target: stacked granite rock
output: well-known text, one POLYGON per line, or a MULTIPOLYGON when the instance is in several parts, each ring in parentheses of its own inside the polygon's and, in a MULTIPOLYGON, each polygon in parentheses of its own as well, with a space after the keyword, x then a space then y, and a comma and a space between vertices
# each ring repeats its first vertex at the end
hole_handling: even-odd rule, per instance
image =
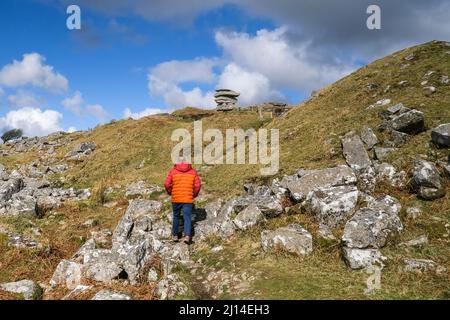
POLYGON ((216 110, 219 111, 231 111, 236 109, 237 98, 240 94, 240 93, 227 89, 217 89, 215 95, 214 95, 217 106, 216 110))

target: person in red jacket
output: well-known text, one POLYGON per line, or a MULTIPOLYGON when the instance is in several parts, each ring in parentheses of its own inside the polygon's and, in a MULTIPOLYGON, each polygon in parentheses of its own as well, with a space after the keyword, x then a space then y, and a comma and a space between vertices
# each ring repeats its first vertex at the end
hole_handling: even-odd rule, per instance
POLYGON ((187 162, 179 162, 170 171, 166 177, 164 185, 167 192, 171 197, 173 213, 172 237, 174 241, 178 241, 179 216, 181 211, 183 212, 184 224, 184 230, 183 241, 188 244, 191 242, 191 214, 194 200, 199 194, 201 187, 201 181, 199 175, 192 167, 192 165, 187 162))

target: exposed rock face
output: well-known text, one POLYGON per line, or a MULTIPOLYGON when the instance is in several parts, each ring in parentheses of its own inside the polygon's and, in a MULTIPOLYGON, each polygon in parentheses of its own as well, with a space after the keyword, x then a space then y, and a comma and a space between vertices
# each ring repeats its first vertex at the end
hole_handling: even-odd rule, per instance
POLYGON ((384 247, 390 234, 399 232, 404 229, 398 214, 401 208, 400 203, 395 198, 388 196, 381 197, 376 199, 368 195, 366 200, 367 204, 366 208, 359 209, 354 215, 346 224, 344 230, 344 234, 342 238, 344 259, 349 266, 353 269, 357 269, 369 266, 374 263, 379 263, 383 259, 377 249, 384 247))
POLYGON ((284 180, 286 181, 281 181, 281 184, 286 186, 290 193, 291 197, 297 201, 303 201, 311 191, 317 188, 325 188, 349 185, 353 185, 356 184, 357 180, 355 173, 347 166, 337 166, 339 167, 329 168, 321 170, 315 170, 305 173, 300 177, 289 177, 284 180))
POLYGON ((387 258, 383 257, 378 249, 363 249, 343 247, 343 253, 344 259, 348 266, 352 269, 360 269, 368 267, 372 265, 383 265, 383 261, 387 258))
POLYGON ((237 98, 240 94, 240 93, 227 89, 218 89, 220 90, 216 90, 216 91, 215 95, 214 95, 217 106, 216 110, 219 111, 231 111, 236 109, 237 98))
POLYGON ((389 126, 394 130, 405 133, 410 134, 416 134, 422 132, 424 129, 424 115, 422 112, 415 110, 411 110, 401 114, 395 117, 389 122, 389 126))
POLYGON ((354 216, 345 224, 344 233, 342 239, 344 246, 351 248, 357 248, 361 249, 370 248, 380 248, 384 247, 390 234, 401 231, 403 228, 402 224, 397 214, 393 212, 387 212, 387 210, 382 210, 382 208, 369 208, 363 208, 356 212, 354 216))
POLYGON ((59 206, 63 202, 70 199, 75 200, 80 200, 90 198, 90 191, 87 189, 80 190, 56 188, 52 188, 46 180, 25 177, 15 170, 9 174, 3 169, 3 179, 0 183, 0 216, 17 216, 42 217, 48 211, 59 206))
POLYGON ((371 150, 373 147, 379 143, 379 141, 377 137, 371 128, 365 126, 362 131, 361 134, 361 139, 365 144, 368 150, 371 150))
MULTIPOLYGON (((112 234, 112 243, 111 248, 98 248, 96 243, 97 237, 88 240, 69 261, 63 260, 56 269, 50 283, 52 287, 63 286, 70 288, 77 288, 87 279, 105 283, 110 283, 114 281, 125 281, 133 285, 137 285, 149 279, 144 268, 150 260, 158 256, 165 274, 167 275, 176 263, 190 264, 190 256, 189 247, 182 243, 176 243, 165 241, 165 237, 170 237, 170 225, 161 219, 165 218, 160 215, 162 203, 150 200, 135 199, 131 201, 128 208, 112 234), (168 230, 167 234, 162 231, 168 230)), ((164 293, 168 296, 172 293, 164 293)), ((172 285, 169 280, 168 286, 172 285)))
POLYGON ((75 146, 70 152, 66 154, 66 158, 70 159, 68 160, 82 161, 96 149, 96 143, 92 141, 87 141, 89 142, 83 142, 76 145, 75 146))
POLYGON ((341 140, 343 150, 343 154, 345 159, 347 163, 357 176, 357 182, 359 190, 363 192, 370 193, 374 190, 376 182, 376 173, 368 154, 359 136, 351 131, 344 136, 341 140))
POLYGON ((369 157, 364 147, 364 145, 361 139, 357 134, 353 132, 349 132, 341 139, 343 151, 343 154, 347 163, 352 169, 356 171, 360 171, 371 166, 371 162, 369 157))
POLYGON ((392 197, 387 196, 381 199, 369 199, 367 208, 360 209, 346 224, 344 230, 344 234, 342 238, 343 245, 343 256, 345 261, 350 268, 355 269, 365 268, 374 265, 384 266, 383 262, 385 259, 378 250, 386 244, 388 236, 392 233, 401 231, 403 227, 398 215, 400 208, 400 204, 392 197))
POLYGON ((256 225, 260 222, 264 221, 265 219, 264 215, 263 214, 258 208, 255 204, 252 204, 246 208, 237 215, 233 221, 237 228, 243 230, 245 230, 256 225))
POLYGON ((37 300, 41 298, 43 293, 42 288, 35 282, 31 280, 22 280, 20 281, 0 284, 0 290, 8 292, 22 295, 25 300, 37 300))
POLYGON ((446 123, 448 124, 443 124, 433 129, 431 135, 433 143, 439 147, 446 148, 450 147, 450 123, 446 123))
POLYGON ((375 169, 377 174, 377 180, 381 181, 385 181, 389 182, 390 185, 396 187, 403 187, 405 184, 406 176, 406 172, 402 171, 398 172, 397 171, 394 166, 388 163, 383 163, 375 165, 375 169))
POLYGON ((92 300, 131 300, 131 297, 127 294, 120 292, 108 290, 104 289, 106 290, 102 290, 96 293, 92 300))
POLYGON ((283 250, 300 256, 304 256, 312 252, 312 237, 310 233, 298 224, 293 224, 286 227, 282 227, 275 230, 274 231, 266 230, 261 233, 261 242, 263 250, 267 251, 277 249, 283 250))
POLYGON ((58 286, 62 286, 72 290, 76 288, 81 282, 81 265, 75 262, 67 260, 62 260, 58 265, 50 281, 50 285, 53 289, 58 286))
POLYGON ((155 290, 155 293, 160 300, 165 300, 170 299, 178 295, 186 294, 187 288, 185 284, 181 282, 176 274, 170 274, 160 280, 155 290))
POLYGON ((445 192, 440 175, 438 171, 434 165, 430 162, 422 160, 415 161, 415 163, 413 175, 412 180, 412 185, 413 189, 417 192, 418 196, 426 200, 433 200, 444 196, 445 192))
POLYGON ((305 208, 313 214, 318 222, 325 225, 330 228, 338 227, 341 223, 346 221, 353 213, 358 200, 359 190, 354 186, 338 186, 340 187, 319 188, 309 193, 305 201, 305 208))
POLYGON ((66 145, 72 141, 72 137, 70 137, 67 133, 63 132, 55 132, 55 133, 42 137, 30 137, 32 138, 23 137, 19 139, 7 141, 4 145, 5 147, 9 148, 9 152, 13 154, 16 153, 20 153, 32 151, 36 151, 42 154, 53 154, 50 151, 60 147, 66 145))
POLYGON ((390 139, 385 141, 384 144, 387 147, 399 148, 400 147, 407 143, 410 137, 410 135, 394 130, 390 130, 389 135, 390 133, 390 139))

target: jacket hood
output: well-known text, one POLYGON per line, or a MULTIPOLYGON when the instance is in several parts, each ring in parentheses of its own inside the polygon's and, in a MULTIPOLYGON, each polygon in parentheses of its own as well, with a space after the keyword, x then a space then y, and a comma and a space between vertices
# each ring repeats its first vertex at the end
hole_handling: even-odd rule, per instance
POLYGON ((175 169, 182 172, 186 172, 192 169, 192 165, 190 163, 184 162, 180 162, 182 163, 179 163, 175 165, 175 169))

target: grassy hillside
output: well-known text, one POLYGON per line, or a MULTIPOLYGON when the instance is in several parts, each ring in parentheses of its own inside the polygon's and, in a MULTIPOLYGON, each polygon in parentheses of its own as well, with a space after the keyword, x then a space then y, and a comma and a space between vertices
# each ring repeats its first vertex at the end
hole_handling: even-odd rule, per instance
MULTIPOLYGON (((180 111, 171 116, 153 116, 135 120, 124 120, 97 127, 91 131, 71 134, 75 140, 58 150, 57 158, 64 163, 64 156, 77 143, 84 141, 96 141, 97 148, 89 160, 73 165, 69 171, 63 174, 66 186, 89 187, 97 191, 116 184, 124 185, 137 180, 143 180, 160 185, 171 166, 170 153, 174 143, 170 139, 172 131, 177 128, 193 129, 192 119, 202 118, 204 129, 217 128, 223 131, 228 128, 276 128, 280 130, 280 171, 278 175, 290 174, 299 168, 322 168, 344 163, 339 137, 351 130, 359 132, 364 125, 371 126, 382 141, 385 137, 375 129, 381 122, 378 113, 389 106, 366 108, 383 99, 391 99, 391 105, 398 103, 424 112, 427 130, 415 136, 404 146, 390 156, 389 161, 398 168, 410 172, 413 159, 426 158, 433 161, 446 159, 449 150, 438 150, 429 145, 431 129, 439 124, 450 122, 450 84, 441 84, 441 76, 450 74, 450 49, 441 42, 431 42, 426 44, 406 49, 374 62, 316 93, 310 100, 293 109, 283 117, 272 119, 268 113, 262 121, 254 112, 232 112, 228 113, 204 112, 191 108, 180 111), (426 80, 438 90, 432 95, 427 97, 421 83, 426 80), (409 61, 404 58, 413 53, 414 59, 409 61), (144 168, 137 168, 144 159, 144 168), (430 77, 425 76, 430 71, 435 71, 430 77)), ((341 260, 339 242, 321 240, 315 233, 316 225, 308 215, 293 215, 274 220, 261 227, 271 228, 297 220, 313 232, 315 247, 313 255, 303 260, 284 255, 255 254, 254 244, 259 242, 259 228, 231 237, 221 253, 213 253, 201 246, 194 256, 221 268, 262 272, 261 276, 246 293, 237 296, 230 293, 223 297, 240 298, 244 297, 297 299, 302 298, 365 298, 363 291, 367 275, 362 271, 350 271, 341 260)), ((405 241, 426 233, 430 241, 428 245, 413 249, 399 249, 392 243, 381 251, 390 258, 382 279, 383 289, 371 298, 450 298, 450 275, 438 276, 432 274, 406 275, 397 272, 401 257, 429 258, 450 270, 449 231, 444 225, 450 222, 450 190, 447 186, 447 196, 432 202, 420 201, 406 189, 402 190, 380 185, 377 191, 388 193, 398 198, 403 205, 402 216, 406 230, 395 242, 405 241), (406 218, 405 209, 410 206, 422 207, 423 216, 413 221, 406 218)), ((81 225, 88 217, 98 220, 97 229, 114 226, 126 208, 127 202, 120 193, 109 196, 119 202, 114 208, 106 208, 94 200, 65 206, 51 219, 42 219, 36 222, 49 242, 51 250, 47 252, 31 252, 7 247, 4 240, 0 238, 0 282, 28 277, 41 281, 48 280, 59 260, 72 254, 90 233, 81 225)), ((261 180, 258 165, 218 165, 214 166, 197 166, 204 182, 203 195, 226 198, 241 192, 243 183, 249 180, 261 180)), ((35 153, 1 157, 0 162, 10 168, 32 161, 35 153)), ((31 223, 25 219, 3 218, 0 222, 16 229, 27 229, 31 223)))

